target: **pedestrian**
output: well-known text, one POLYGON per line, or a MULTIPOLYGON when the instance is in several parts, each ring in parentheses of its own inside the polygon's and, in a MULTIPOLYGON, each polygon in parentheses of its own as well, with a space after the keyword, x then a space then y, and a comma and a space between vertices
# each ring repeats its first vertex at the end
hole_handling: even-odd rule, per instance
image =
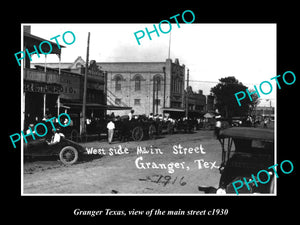
POLYGON ((149 119, 153 120, 153 113, 150 113, 148 117, 149 119))
POLYGON ((113 139, 114 129, 115 129, 115 125, 112 120, 110 120, 107 125, 108 133, 108 142, 110 145, 113 139))
POLYGON ((266 117, 264 120, 263 128, 267 128, 267 125, 268 121, 266 117))
POLYGON ((131 110, 129 114, 128 113, 129 119, 129 121, 131 121, 133 117, 134 111, 135 110, 131 110))
POLYGON ((219 138, 219 136, 221 128, 221 119, 220 121, 221 116, 216 116, 215 132, 215 135, 218 140, 219 138))

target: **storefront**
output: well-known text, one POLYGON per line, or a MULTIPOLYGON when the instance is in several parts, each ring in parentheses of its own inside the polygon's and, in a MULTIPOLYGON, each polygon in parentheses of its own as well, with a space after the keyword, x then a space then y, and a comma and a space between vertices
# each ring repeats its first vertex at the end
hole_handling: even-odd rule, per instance
POLYGON ((24 123, 25 128, 32 123, 34 124, 40 122, 44 118, 50 118, 57 115, 57 108, 56 106, 59 95, 59 92, 62 87, 60 84, 52 83, 47 83, 29 80, 24 80, 24 93, 23 93, 25 105, 25 125, 24 123))
MULTIPOLYGON (((40 122, 43 118, 47 118, 55 116, 59 113, 57 105, 62 88, 62 86, 60 83, 60 69, 55 73, 49 72, 44 68, 31 69, 30 67, 31 61, 25 56, 23 66, 24 66, 23 71, 22 83, 23 89, 23 97, 21 106, 23 121, 24 129, 27 129, 28 125, 32 123, 34 124, 40 122)), ((52 49, 50 54, 54 54, 58 56, 59 62, 60 64, 61 54, 61 49, 65 47, 61 45, 59 47, 56 43, 31 34, 31 30, 30 26, 24 26, 23 47, 23 51, 27 50, 33 55, 37 53, 36 46, 40 46, 39 47, 40 52, 41 50, 40 44, 46 41, 52 45, 52 49)), ((42 49, 44 53, 45 52, 49 52, 48 45, 43 45, 42 49)), ((45 59, 46 61, 46 54, 45 59)))

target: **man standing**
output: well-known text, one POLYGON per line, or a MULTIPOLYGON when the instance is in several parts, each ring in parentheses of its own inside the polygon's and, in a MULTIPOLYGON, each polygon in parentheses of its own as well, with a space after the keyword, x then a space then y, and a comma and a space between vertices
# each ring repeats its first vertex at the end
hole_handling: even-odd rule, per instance
POLYGON ((111 119, 107 125, 108 133, 108 141, 110 145, 113 139, 113 137, 115 126, 115 125, 111 119))
POLYGON ((219 115, 214 118, 216 118, 215 131, 215 135, 218 140, 219 138, 219 136, 221 128, 221 116, 219 115))
POLYGON ((128 113, 129 119, 129 121, 131 121, 133 117, 134 111, 135 110, 131 110, 129 114, 128 113))

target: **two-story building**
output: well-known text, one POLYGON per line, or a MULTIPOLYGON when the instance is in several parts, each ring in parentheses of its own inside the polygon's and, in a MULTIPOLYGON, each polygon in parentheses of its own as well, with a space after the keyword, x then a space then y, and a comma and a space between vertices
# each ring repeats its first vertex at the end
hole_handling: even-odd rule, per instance
MULTIPOLYGON (((185 96, 187 94, 188 95, 187 98, 185 97, 185 102, 187 99, 188 103, 188 109, 189 115, 193 113, 195 116, 199 116, 200 114, 204 114, 204 113, 206 110, 206 96, 204 95, 202 90, 198 90, 198 93, 197 93, 193 91, 191 86, 189 86, 185 92, 185 96)), ((186 102, 185 103, 186 105, 186 102)))
MULTIPOLYGON (((21 105, 25 128, 31 123, 36 123, 45 118, 57 116, 62 112, 67 112, 71 117, 74 123, 78 124, 82 109, 85 67, 85 63, 73 64, 69 67, 65 67, 60 61, 60 57, 62 45, 59 48, 56 43, 48 41, 52 44, 52 54, 58 55, 59 63, 47 63, 31 63, 28 58, 24 59, 23 77, 22 81, 23 85, 23 100, 21 105)), ((87 73, 87 82, 86 117, 103 117, 106 112, 106 102, 105 75, 103 71, 99 69, 95 61, 91 60, 87 73)), ((24 26, 24 49, 28 49, 30 52, 34 52, 34 45, 39 46, 41 42, 46 41, 45 39, 32 35, 29 27, 24 26)), ((50 50, 44 49, 44 53, 50 50)), ((46 47, 47 45, 42 45, 46 47)))
MULTIPOLYGON (((97 65, 101 67, 101 69, 107 72, 107 104, 120 106, 131 107, 135 110, 135 114, 144 114, 149 115, 150 113, 157 114, 163 114, 163 110, 184 110, 183 106, 184 96, 185 65, 180 65, 177 58, 173 63, 171 59, 166 59, 166 62, 117 62, 97 63, 97 65)), ((127 111, 112 111, 116 115, 123 115, 129 112, 127 111)))
MULTIPOLYGON (((56 106, 58 97, 59 97, 62 86, 60 82, 60 71, 57 73, 52 73, 44 69, 34 69, 30 68, 31 63, 28 57, 25 57, 23 63, 23 77, 22 81, 23 97, 21 107, 22 113, 24 120, 25 128, 29 123, 33 123, 42 119, 48 114, 55 115, 58 113, 56 106)), ((26 49, 33 54, 34 50, 35 52, 34 46, 39 46, 41 42, 46 41, 45 39, 36 36, 31 34, 30 26, 24 26, 23 47, 23 52, 26 49)), ((56 43, 49 41, 52 46, 52 50, 51 54, 57 54, 60 61, 61 50, 64 46, 60 45, 60 49, 56 43)), ((48 45, 43 45, 41 49, 45 52, 49 52, 48 45)))

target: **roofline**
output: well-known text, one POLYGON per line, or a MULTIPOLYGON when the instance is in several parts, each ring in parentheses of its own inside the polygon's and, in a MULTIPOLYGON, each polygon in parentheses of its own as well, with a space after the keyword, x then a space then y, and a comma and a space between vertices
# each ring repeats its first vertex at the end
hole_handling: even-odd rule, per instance
MULTIPOLYGON (((27 36, 25 37, 33 38, 39 41, 47 41, 54 45, 56 45, 58 47, 57 43, 53 42, 43 38, 39 37, 27 32, 24 32, 24 37, 27 36)), ((60 47, 65 48, 65 47, 66 46, 62 45, 59 44, 60 47)))

